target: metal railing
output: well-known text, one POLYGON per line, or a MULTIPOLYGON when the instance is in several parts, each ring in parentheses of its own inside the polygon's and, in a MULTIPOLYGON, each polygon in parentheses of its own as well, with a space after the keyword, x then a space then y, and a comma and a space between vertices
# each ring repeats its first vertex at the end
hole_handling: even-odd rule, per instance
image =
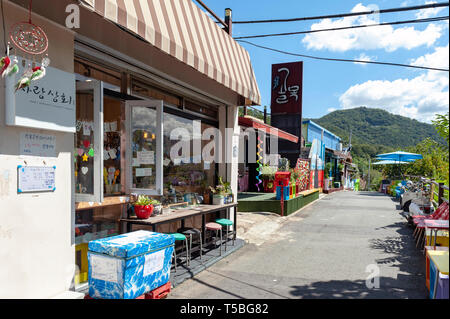
POLYGON ((431 201, 435 207, 441 206, 440 205, 444 202, 450 203, 449 202, 449 186, 448 186, 441 182, 436 182, 435 180, 426 178, 419 176, 408 176, 409 178, 414 179, 416 178, 424 182, 424 184, 428 184, 430 186, 431 190, 431 201), (437 202, 436 200, 437 197, 437 202))

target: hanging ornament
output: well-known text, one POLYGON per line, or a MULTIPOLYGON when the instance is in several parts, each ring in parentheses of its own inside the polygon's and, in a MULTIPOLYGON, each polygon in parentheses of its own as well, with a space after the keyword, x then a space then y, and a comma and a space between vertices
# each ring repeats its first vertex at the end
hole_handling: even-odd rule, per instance
POLYGON ((30 85, 31 79, 30 79, 33 73, 32 69, 27 69, 21 77, 17 83, 15 87, 15 92, 16 92, 21 89, 28 87, 30 85))
POLYGON ((9 66, 11 62, 9 57, 7 56, 5 57, 3 57, 0 61, 0 73, 3 77, 3 74, 5 71, 9 66))
POLYGON ((12 63, 10 63, 10 64, 2 74, 2 76, 3 78, 7 76, 11 76, 19 72, 19 68, 18 64, 19 62, 16 55, 12 63))
MULTIPOLYGON (((32 0, 29 1, 29 14, 28 21, 14 24, 11 28, 9 34, 13 50, 19 50, 23 58, 33 62, 28 65, 31 72, 27 68, 16 85, 16 91, 21 88, 28 86, 31 81, 35 81, 43 78, 46 74, 45 69, 51 63, 47 53, 48 47, 48 39, 46 33, 38 26, 32 23, 31 15, 32 9, 32 0), (41 60, 41 66, 36 66, 36 61, 41 60)), ((18 72, 18 69, 13 68, 9 74, 13 74, 18 72)), ((9 54, 9 43, 8 44, 8 56, 9 54)), ((25 63, 23 60, 23 67, 25 67, 25 63)))

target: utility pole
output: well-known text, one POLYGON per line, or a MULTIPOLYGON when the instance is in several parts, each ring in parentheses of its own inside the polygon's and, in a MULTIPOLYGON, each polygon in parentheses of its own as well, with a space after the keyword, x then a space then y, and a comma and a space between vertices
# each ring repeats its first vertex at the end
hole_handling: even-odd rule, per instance
POLYGON ((227 33, 231 36, 232 36, 232 10, 230 8, 226 8, 225 11, 225 24, 227 25, 225 29, 227 33))
POLYGON ((371 158, 369 158, 369 162, 368 175, 368 181, 367 190, 370 190, 370 174, 371 162, 371 158))

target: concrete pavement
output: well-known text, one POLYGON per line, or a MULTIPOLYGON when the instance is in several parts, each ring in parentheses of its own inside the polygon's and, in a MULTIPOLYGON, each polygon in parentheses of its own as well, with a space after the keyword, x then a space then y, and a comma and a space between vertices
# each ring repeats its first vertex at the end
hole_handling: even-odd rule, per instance
POLYGON ((415 248, 411 229, 406 226, 405 220, 396 209, 396 203, 388 196, 372 192, 337 192, 323 197, 294 215, 286 217, 265 216, 269 230, 265 231, 242 232, 250 239, 247 245, 174 289, 168 298, 206 299, 211 298, 228 299, 241 298, 426 298, 423 254, 415 248), (379 288, 369 289, 365 283, 376 284, 375 275, 379 277, 379 288), (258 240, 258 232, 262 238, 258 240))

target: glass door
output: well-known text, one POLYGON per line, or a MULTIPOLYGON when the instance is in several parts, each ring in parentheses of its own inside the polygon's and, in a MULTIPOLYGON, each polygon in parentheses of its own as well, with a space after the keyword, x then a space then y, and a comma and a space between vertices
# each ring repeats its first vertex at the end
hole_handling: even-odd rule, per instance
POLYGON ((103 156, 103 83, 100 81, 91 80, 89 81, 77 81, 76 114, 76 131, 74 144, 75 148, 74 152, 75 196, 76 202, 103 202, 103 174, 102 170, 103 156))
POLYGON ((127 169, 127 191, 130 193, 153 195, 163 195, 163 180, 162 176, 163 166, 162 156, 163 132, 163 100, 150 100, 146 101, 126 101, 127 116, 126 117, 128 138, 127 142, 128 148, 126 153, 128 166, 127 169))

